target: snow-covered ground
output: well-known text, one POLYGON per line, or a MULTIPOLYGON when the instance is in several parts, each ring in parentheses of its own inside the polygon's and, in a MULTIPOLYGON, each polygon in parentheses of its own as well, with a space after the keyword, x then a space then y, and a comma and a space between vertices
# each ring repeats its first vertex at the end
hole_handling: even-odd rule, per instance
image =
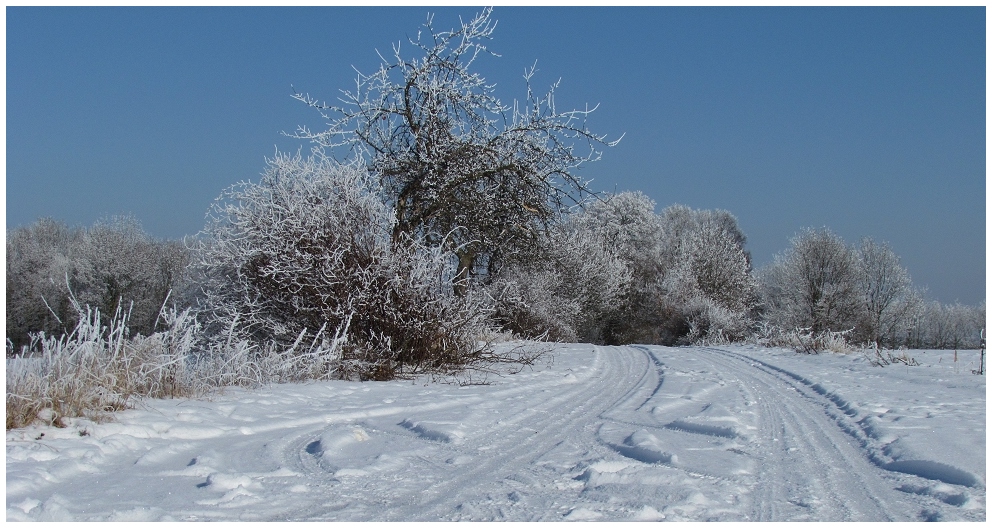
POLYGON ((564 345, 531 370, 489 378, 485 386, 403 381, 366 383, 334 382, 272 386, 258 390, 230 389, 208 401, 151 400, 105 424, 76 419, 68 428, 35 427, 7 432, 6 520, 554 520, 986 520, 986 379, 969 372, 977 366, 977 352, 962 352, 954 364, 951 351, 910 351, 924 366, 873 367, 859 355, 800 356, 791 351, 745 347, 685 348, 564 345))

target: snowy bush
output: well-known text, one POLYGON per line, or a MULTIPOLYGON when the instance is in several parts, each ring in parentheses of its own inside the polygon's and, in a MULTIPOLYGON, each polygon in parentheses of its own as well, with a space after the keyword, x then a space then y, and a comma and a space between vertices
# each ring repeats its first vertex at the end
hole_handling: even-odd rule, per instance
POLYGON ((543 238, 540 247, 526 255, 519 255, 503 267, 490 288, 497 303, 496 322, 520 336, 534 338, 546 336, 554 340, 568 342, 580 340, 597 341, 601 332, 602 319, 620 300, 630 281, 631 273, 628 266, 605 247, 603 239, 584 229, 573 218, 552 226, 543 238))
POLYGON ((339 375, 367 379, 390 379, 400 371, 435 370, 463 365, 483 352, 476 339, 483 330, 490 309, 479 294, 454 295, 455 257, 450 253, 404 234, 393 237, 394 211, 384 203, 377 181, 359 167, 342 165, 319 156, 305 158, 277 153, 259 184, 243 183, 230 188, 215 203, 196 247, 195 265, 203 291, 201 306, 213 341, 246 341, 262 347, 288 347, 305 335, 318 336, 338 335, 342 340, 339 375))
POLYGON ((857 347, 851 344, 848 339, 852 330, 835 332, 829 331, 813 332, 811 328, 795 328, 786 330, 763 321, 758 323, 746 341, 762 346, 773 347, 790 348, 802 353, 813 354, 825 351, 847 354, 853 352, 857 347))

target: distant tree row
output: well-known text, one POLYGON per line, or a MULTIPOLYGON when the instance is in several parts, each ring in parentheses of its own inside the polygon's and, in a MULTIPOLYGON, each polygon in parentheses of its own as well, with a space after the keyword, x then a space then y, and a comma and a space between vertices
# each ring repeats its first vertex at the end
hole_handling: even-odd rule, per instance
POLYGON ((490 258, 485 269, 462 277, 457 254, 408 236, 394 244, 392 211, 379 197, 379 185, 358 167, 341 167, 328 160, 278 155, 260 183, 235 186, 216 202, 206 229, 191 245, 152 239, 132 217, 111 218, 88 228, 71 228, 50 218, 7 231, 7 336, 9 353, 29 344, 32 332, 56 336, 73 329, 86 305, 111 315, 119 306, 130 313, 130 331, 148 336, 160 327, 159 311, 165 304, 196 307, 210 334, 229 339, 232 328, 239 339, 288 346, 303 334, 349 326, 356 374, 385 378, 397 363, 430 365, 430 358, 458 358, 486 328, 511 332, 521 337, 611 344, 632 343, 684 344, 746 340, 761 332, 841 333, 849 344, 917 348, 977 348, 985 319, 984 307, 926 301, 889 245, 866 238, 852 247, 827 229, 804 229, 771 264, 752 273, 745 235, 730 212, 671 206, 656 215, 654 202, 641 193, 629 192, 599 198, 549 224, 529 247, 490 258))
POLYGON ((6 334, 9 350, 19 350, 31 340, 29 334, 43 332, 49 336, 58 336, 75 328, 84 306, 96 308, 106 314, 112 314, 120 307, 131 314, 131 330, 148 335, 155 331, 160 311, 170 296, 181 303, 187 302, 176 298, 186 296, 189 253, 181 242, 157 240, 145 233, 136 218, 125 216, 100 221, 88 228, 70 227, 59 221, 44 217, 31 225, 7 230, 6 242, 6 334))
POLYGON ((717 336, 730 340, 742 339, 748 333, 749 315, 757 301, 755 284, 749 272, 749 257, 744 248, 745 238, 734 216, 725 211, 694 210, 683 206, 672 206, 655 215, 653 202, 642 193, 623 193, 592 202, 553 227, 531 253, 520 253, 496 273, 491 282, 513 293, 501 296, 496 316, 506 327, 525 336, 546 333, 560 340, 583 340, 613 344, 637 342, 646 343, 686 344, 717 336))
POLYGON ((874 343, 884 347, 943 348, 977 347, 985 324, 984 305, 973 307, 926 302, 922 293, 914 287, 908 272, 888 245, 865 237, 856 247, 849 246, 838 236, 826 228, 805 230, 793 239, 790 249, 776 257, 774 262, 757 273, 762 301, 758 315, 759 319, 779 329, 804 329, 814 334, 829 332, 846 332, 848 342, 859 344, 874 343))

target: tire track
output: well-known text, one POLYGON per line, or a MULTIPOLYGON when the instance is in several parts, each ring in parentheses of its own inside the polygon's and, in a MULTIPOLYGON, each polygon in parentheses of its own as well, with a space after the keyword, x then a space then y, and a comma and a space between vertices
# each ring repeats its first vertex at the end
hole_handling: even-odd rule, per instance
MULTIPOLYGON (((645 392, 644 386, 654 383, 652 363, 645 358, 635 361, 616 350, 593 347, 591 372, 585 379, 568 383, 559 378, 534 386, 516 387, 492 393, 487 401, 473 406, 475 416, 467 421, 481 427, 457 445, 417 438, 430 451, 429 456, 407 457, 409 465, 401 470, 405 472, 424 475, 422 486, 406 489, 390 484, 388 475, 369 476, 356 486, 342 481, 322 488, 339 496, 356 496, 362 491, 366 503, 391 504, 388 509, 376 513, 381 520, 494 520, 511 518, 515 520, 561 520, 561 513, 542 502, 528 504, 527 496, 540 490, 555 489, 564 477, 562 468, 536 463, 553 451, 594 452, 608 456, 608 450, 596 440, 595 433, 600 417, 611 409, 645 392), (548 396, 534 399, 532 392, 545 390, 548 396), (479 488, 488 490, 483 498, 479 498, 479 488), (521 394, 531 394, 528 398, 514 398, 521 394), (440 464, 442 460, 458 463, 440 464), (478 418, 479 413, 490 418, 478 418)), ((318 430, 299 435, 285 446, 285 456, 301 474, 310 475, 323 471, 306 448, 320 435, 318 430)), ((401 419, 418 414, 415 407, 394 415, 396 427, 382 426, 382 419, 374 434, 410 437, 418 434, 399 425, 401 419)), ((326 512, 329 518, 344 520, 363 520, 340 517, 334 512, 326 512)), ((312 480, 328 480, 326 473, 312 480)), ((566 508, 571 505, 563 500, 560 506, 566 508)))
POLYGON ((754 498, 753 510, 756 520, 839 520, 850 521, 913 520, 917 517, 910 513, 919 507, 895 492, 858 442, 823 410, 828 404, 823 395, 790 377, 769 369, 749 358, 718 349, 700 348, 701 355, 724 371, 738 377, 739 384, 749 397, 758 402, 761 435, 757 442, 761 452, 766 454, 758 480, 764 484, 754 498), (803 467, 803 473, 792 471, 797 467, 803 467))
MULTIPOLYGON (((646 362, 632 363, 614 350, 593 347, 596 368, 588 382, 561 386, 562 390, 535 406, 530 402, 514 410, 512 419, 502 421, 483 435, 489 442, 484 446, 488 452, 496 452, 497 456, 484 458, 478 466, 455 477, 438 488, 438 499, 419 505, 424 509, 417 517, 424 520, 493 520, 510 517, 516 520, 562 520, 558 510, 547 511, 547 504, 537 504, 530 509, 525 501, 517 499, 521 493, 554 487, 556 481, 562 477, 561 469, 534 464, 555 450, 565 450, 607 453, 595 438, 595 431, 600 417, 618 404, 631 398, 649 379, 649 367, 646 362), (466 499, 458 491, 485 481, 490 490, 490 504, 466 504, 466 499), (449 513, 467 509, 486 518, 467 518, 449 513), (541 430, 524 427, 539 422, 541 430), (517 468, 508 474, 507 468, 517 468)), ((565 508, 572 504, 562 502, 557 506, 565 508)), ((470 502, 475 493, 467 493, 470 502)), ((467 445, 468 450, 481 448, 467 445)))

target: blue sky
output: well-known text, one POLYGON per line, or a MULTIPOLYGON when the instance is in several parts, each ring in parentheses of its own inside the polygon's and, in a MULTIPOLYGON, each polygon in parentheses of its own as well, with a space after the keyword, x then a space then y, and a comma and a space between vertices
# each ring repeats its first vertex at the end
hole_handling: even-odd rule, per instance
MULTIPOLYGON (((769 263, 801 228, 827 226, 851 243, 866 235, 891 244, 918 284, 935 300, 975 304, 985 299, 985 71, 985 8, 495 8, 498 23, 491 48, 502 56, 480 60, 474 69, 494 83, 504 103, 524 96, 522 72, 537 60, 539 89, 559 79, 558 108, 601 104, 590 120, 591 130, 624 140, 580 172, 600 191, 641 190, 663 207, 676 203, 729 210, 738 217, 757 267, 769 263)), ((257 179, 267 155, 309 146, 282 134, 302 125, 320 129, 321 117, 291 97, 291 86, 325 100, 354 84, 354 67, 369 72, 379 64, 375 49, 388 52, 392 44, 414 34, 431 10, 437 27, 447 29, 479 8, 7 8, 7 127, 6 220, 9 229, 46 215, 84 226, 106 215, 133 213, 155 237, 178 238, 201 230, 209 203, 232 183, 257 179)))

